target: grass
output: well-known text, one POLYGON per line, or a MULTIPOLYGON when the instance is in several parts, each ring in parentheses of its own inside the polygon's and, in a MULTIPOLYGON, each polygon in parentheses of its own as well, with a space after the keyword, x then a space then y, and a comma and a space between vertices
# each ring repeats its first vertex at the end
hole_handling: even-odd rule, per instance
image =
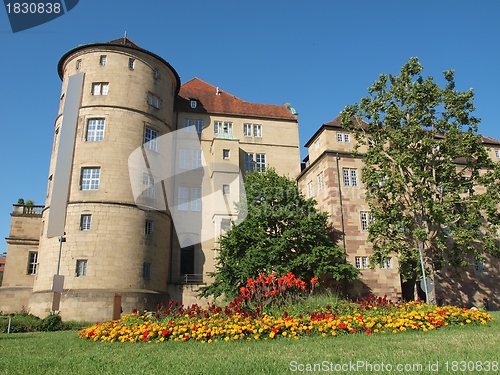
MULTIPOLYGON (((452 371, 452 361, 465 361, 476 370, 480 360, 485 367, 487 361, 499 361, 500 333, 500 311, 491 314, 496 319, 485 326, 452 326, 428 332, 407 332, 385 335, 350 335, 335 337, 309 337, 297 341, 291 340, 219 342, 212 344, 203 344, 199 342, 166 342, 161 344, 145 343, 102 343, 79 339, 76 331, 38 333, 0 334, 0 374, 202 374, 278 374, 301 373, 299 365, 315 364, 334 365, 365 364, 393 366, 393 373, 408 374, 480 373, 486 371, 452 371), (410 371, 396 372, 397 364, 408 365, 423 365, 410 371), (428 369, 429 362, 434 366, 433 371, 428 369)), ((356 371, 335 371, 341 373, 372 374, 378 372, 375 367, 370 370, 360 366, 356 371)))

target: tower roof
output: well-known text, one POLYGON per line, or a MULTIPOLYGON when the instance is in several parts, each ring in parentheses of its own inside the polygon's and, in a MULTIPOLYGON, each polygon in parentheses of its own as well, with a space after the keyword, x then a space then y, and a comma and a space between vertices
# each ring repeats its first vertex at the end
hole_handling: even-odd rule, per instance
POLYGON ((161 57, 147 50, 142 48, 138 45, 125 36, 108 42, 102 42, 86 44, 78 46, 72 49, 64 54, 59 61, 58 66, 58 73, 60 78, 63 79, 63 69, 64 63, 69 56, 81 50, 88 48, 105 47, 114 46, 118 46, 132 50, 139 51, 143 53, 147 54, 156 59, 157 59, 167 66, 173 73, 177 81, 176 93, 179 92, 180 86, 180 78, 178 74, 174 68, 165 60, 161 57))
POLYGON ((177 111, 186 112, 195 112, 234 115, 241 115, 253 117, 273 118, 296 121, 297 117, 291 113, 289 109, 284 105, 257 104, 245 101, 210 84, 198 78, 194 78, 181 86, 175 105, 177 111), (190 101, 196 99, 198 103, 196 108, 191 108, 190 101))

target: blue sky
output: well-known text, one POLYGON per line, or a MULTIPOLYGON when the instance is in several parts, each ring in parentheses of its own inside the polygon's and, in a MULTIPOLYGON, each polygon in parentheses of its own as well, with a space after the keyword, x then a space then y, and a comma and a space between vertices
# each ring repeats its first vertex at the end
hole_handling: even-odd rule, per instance
MULTIPOLYGON (((61 85, 56 68, 60 57, 69 50, 81 44, 108 41, 123 36, 125 31, 130 39, 167 60, 179 73, 183 84, 195 76, 246 101, 271 104, 290 102, 299 114, 300 142, 303 146, 322 124, 332 120, 348 104, 358 102, 381 73, 397 74, 402 65, 412 56, 417 56, 424 67, 424 76, 433 75, 439 83, 443 83, 442 71, 455 68, 457 89, 466 90, 472 87, 475 91, 476 116, 481 118, 480 133, 500 139, 500 128, 497 124, 499 101, 500 73, 498 69, 500 53, 500 1, 427 1, 293 0, 169 1, 165 0, 128 1, 81 0, 71 12, 46 24, 14 34, 10 29, 6 11, 0 8, 0 141, 2 182, 0 186, 0 235, 8 237, 12 206, 19 198, 32 199, 37 204, 44 204, 55 118, 57 114, 61 85)), ((5 242, 0 247, 0 253, 7 249, 5 242)), ((300 156, 307 156, 303 148, 300 156)))

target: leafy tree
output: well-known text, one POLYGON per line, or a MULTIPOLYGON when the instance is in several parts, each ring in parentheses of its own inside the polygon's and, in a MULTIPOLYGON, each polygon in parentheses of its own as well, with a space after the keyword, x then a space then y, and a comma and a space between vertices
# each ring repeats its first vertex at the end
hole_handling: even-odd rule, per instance
POLYGON ((329 275, 335 280, 356 279, 358 272, 354 267, 345 261, 346 257, 345 252, 334 244, 329 236, 326 213, 319 212, 315 207, 315 201, 311 199, 306 200, 300 192, 294 181, 279 175, 271 168, 262 173, 256 172, 247 173, 245 185, 247 204, 235 203, 240 216, 246 215, 245 219, 234 223, 230 230, 220 238, 215 270, 210 276, 214 277, 214 283, 200 289, 201 295, 206 297, 211 295, 217 297, 223 294, 229 297, 234 297, 249 278, 257 277, 261 273, 269 274, 273 272, 282 275, 292 272, 298 278, 308 281, 313 277, 329 275))
POLYGON ((499 209, 499 165, 492 161, 482 143, 482 138, 477 132, 480 120, 472 116, 474 95, 472 89, 462 92, 455 90, 454 71, 444 71, 446 83, 443 89, 430 76, 424 79, 421 75, 423 68, 417 58, 411 58, 402 68, 399 76, 383 75, 368 89, 369 96, 362 98, 359 104, 347 106, 341 113, 343 126, 354 134, 358 142, 355 152, 363 153, 364 166, 362 170, 362 179, 367 189, 367 202, 370 206, 373 222, 369 228, 369 239, 373 244, 373 255, 370 260, 372 265, 378 264, 392 253, 397 253, 400 264, 400 271, 404 280, 414 280, 420 270, 419 245, 423 252, 425 265, 449 265, 456 269, 470 265, 468 258, 471 253, 475 259, 481 260, 484 252, 500 256, 497 238, 497 231, 500 220, 499 209))

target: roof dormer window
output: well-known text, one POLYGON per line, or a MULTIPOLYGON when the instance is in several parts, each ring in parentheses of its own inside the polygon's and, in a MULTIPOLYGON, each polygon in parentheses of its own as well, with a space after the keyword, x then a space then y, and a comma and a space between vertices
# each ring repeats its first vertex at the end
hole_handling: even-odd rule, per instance
POLYGON ((190 100, 190 104, 191 108, 196 108, 197 106, 197 100, 190 100))

